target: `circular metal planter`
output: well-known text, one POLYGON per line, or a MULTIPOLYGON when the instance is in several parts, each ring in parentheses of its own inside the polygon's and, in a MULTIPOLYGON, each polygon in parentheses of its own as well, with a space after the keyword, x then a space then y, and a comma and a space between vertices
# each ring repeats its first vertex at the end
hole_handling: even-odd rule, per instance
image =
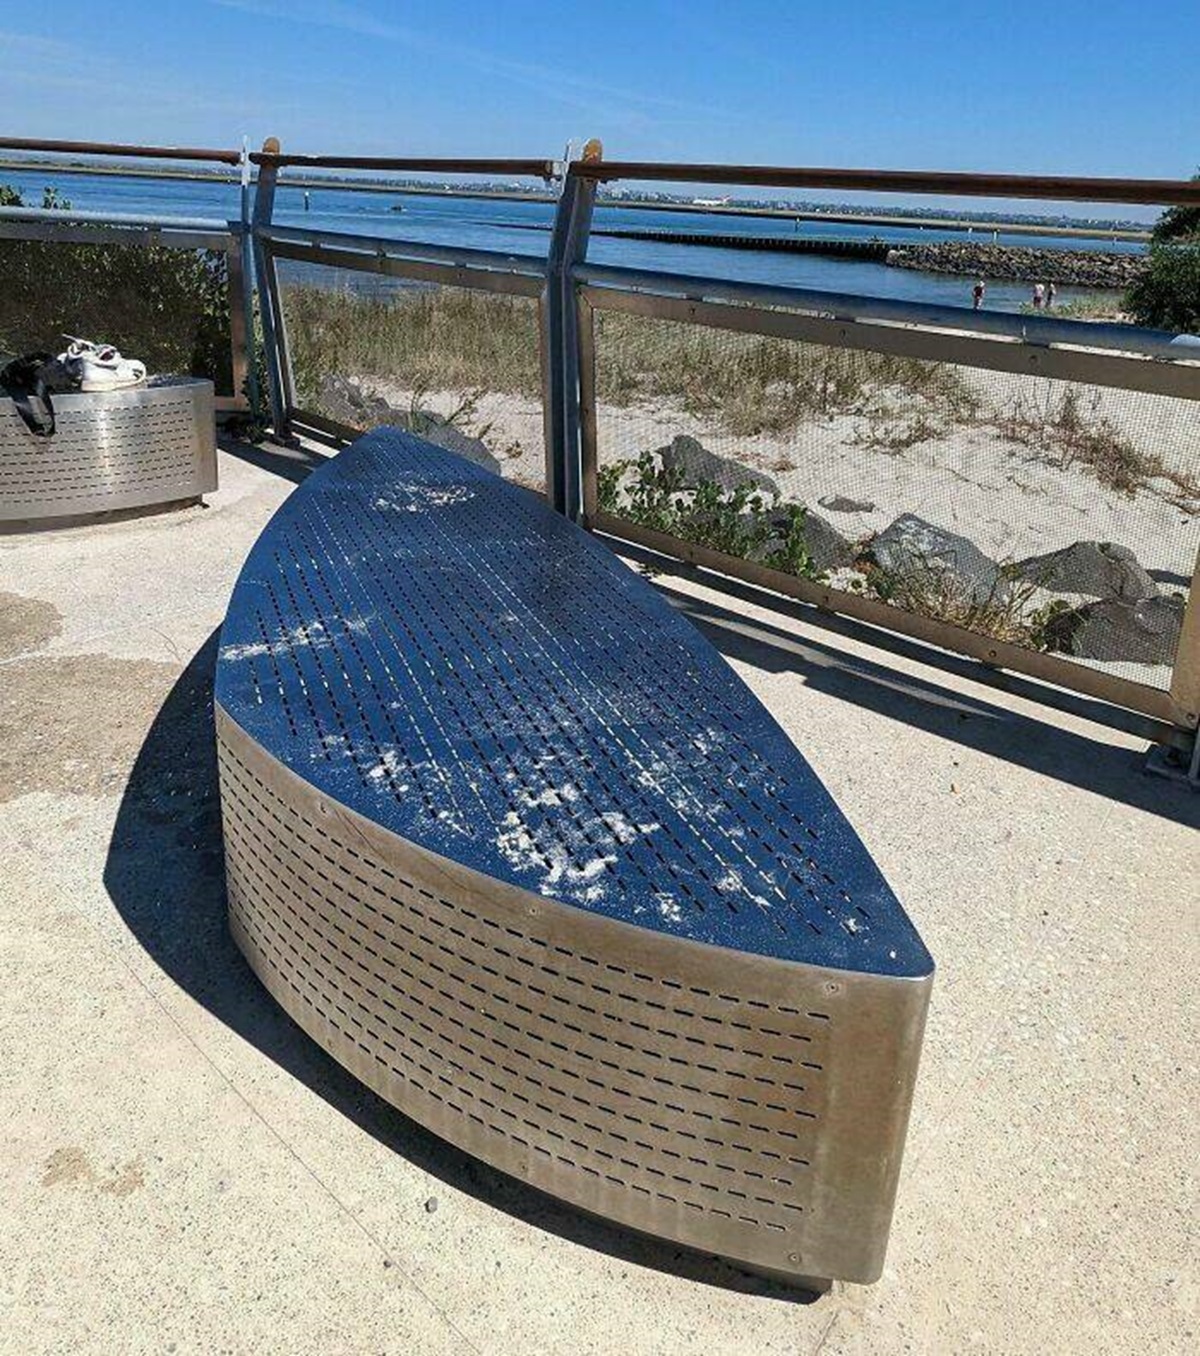
POLYGON ((50 438, 32 435, 9 398, 0 396, 0 524, 16 526, 196 500, 217 488, 213 385, 207 380, 163 376, 133 388, 109 392, 74 392, 53 396, 57 428, 50 438))
POLYGON ((386 428, 361 439, 294 492, 256 544, 234 591, 222 636, 215 695, 231 931, 259 977, 302 1028, 383 1098, 468 1152, 600 1217, 793 1279, 875 1280, 883 1264, 933 968, 920 938, 837 806, 761 705, 695 630, 599 543, 527 494, 443 450, 386 428))

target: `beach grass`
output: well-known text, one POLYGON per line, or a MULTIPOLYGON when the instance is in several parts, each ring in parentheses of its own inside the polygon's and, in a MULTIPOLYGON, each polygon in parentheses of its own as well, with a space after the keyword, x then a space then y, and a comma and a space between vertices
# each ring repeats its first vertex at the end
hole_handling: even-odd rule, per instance
POLYGON ((539 397, 541 377, 537 302, 527 298, 474 292, 455 288, 405 288, 390 296, 371 296, 304 285, 286 288, 285 311, 298 391, 303 399, 316 400, 321 376, 329 373, 397 379, 412 389, 467 391, 484 390, 539 397))
MULTIPOLYGON (((939 416, 962 416, 973 410, 973 398, 956 370, 944 365, 600 311, 597 315, 597 389, 600 400, 619 407, 658 402, 713 421, 720 430, 740 436, 788 431, 809 420, 852 411, 872 412, 882 391, 917 398, 939 416)), ((536 397, 542 392, 537 305, 533 300, 445 287, 404 289, 384 298, 307 286, 287 288, 286 313, 300 395, 313 400, 322 373, 388 378, 415 389, 480 390, 536 397)))
MULTIPOLYGON (((599 310, 596 314, 596 389, 601 403, 619 409, 642 408, 691 415, 716 435, 785 437, 803 425, 854 415, 847 441, 892 457, 973 428, 1061 469, 1079 468, 1109 489, 1131 496, 1160 478, 1168 496, 1189 507, 1200 495, 1194 473, 1170 467, 1154 449, 1143 449, 1102 414, 1095 391, 1064 383, 1030 384, 996 399, 987 397, 954 365, 818 345, 599 310)), ((389 383, 411 392, 490 393, 540 401, 542 388, 538 302, 528 298, 445 287, 407 286, 380 297, 307 285, 287 287, 285 308, 300 401, 319 409, 321 377, 331 375, 389 383)))

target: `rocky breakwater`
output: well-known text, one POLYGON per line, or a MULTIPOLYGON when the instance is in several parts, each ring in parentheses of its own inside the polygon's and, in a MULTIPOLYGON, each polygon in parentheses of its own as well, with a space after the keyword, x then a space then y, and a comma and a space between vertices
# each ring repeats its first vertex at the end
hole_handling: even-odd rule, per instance
POLYGON ((890 251, 886 260, 889 266, 966 276, 1109 289, 1126 289, 1144 268, 1144 255, 1094 250, 1070 250, 964 242, 943 242, 899 247, 890 251))

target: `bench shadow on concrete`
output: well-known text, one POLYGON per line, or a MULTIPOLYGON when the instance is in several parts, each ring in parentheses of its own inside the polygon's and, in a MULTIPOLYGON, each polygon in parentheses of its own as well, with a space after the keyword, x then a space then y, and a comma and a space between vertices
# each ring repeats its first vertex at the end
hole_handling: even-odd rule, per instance
POLYGON ((741 1270, 718 1259, 657 1241, 586 1215, 474 1159, 419 1126, 364 1087, 300 1029, 268 995, 234 945, 227 926, 212 700, 218 633, 214 633, 187 666, 158 713, 134 764, 116 819, 104 872, 104 885, 130 931, 166 974, 219 1020, 332 1105, 358 1127, 438 1180, 532 1225, 613 1257, 711 1285, 793 1303, 811 1303, 814 1295, 741 1270))
MULTIPOLYGON (((839 634, 863 640, 867 632, 854 621, 806 609, 806 619, 817 619, 830 640, 798 634, 671 587, 669 578, 661 575, 654 580, 668 602, 691 621, 722 654, 769 672, 792 672, 808 687, 859 708, 917 728, 1098 795, 1180 823, 1200 826, 1200 797, 1182 786, 1144 772, 1146 754, 1051 723, 1052 718, 1041 719, 847 651, 837 642, 839 634)), ((872 632, 870 637, 891 653, 929 664, 931 655, 923 647, 896 635, 872 632)), ((974 662, 938 653, 938 670, 978 681, 981 669, 974 662)), ((1085 719, 1098 720, 1097 707, 1089 699, 1058 693, 1060 708, 1085 719)), ((1009 692, 1038 699, 1039 686, 1016 675, 995 675, 995 681, 1009 692)))

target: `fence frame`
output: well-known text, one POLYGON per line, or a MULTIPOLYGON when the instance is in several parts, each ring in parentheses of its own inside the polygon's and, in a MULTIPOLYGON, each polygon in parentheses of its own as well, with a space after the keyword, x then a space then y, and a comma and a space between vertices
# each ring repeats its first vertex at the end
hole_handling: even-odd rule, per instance
MULTIPOLYGON (((1161 689, 1087 666, 1069 658, 1032 650, 663 534, 600 510, 597 503, 598 439, 595 313, 604 310, 852 349, 953 363, 984 370, 1027 374, 1194 400, 1200 414, 1200 347, 1188 338, 1155 331, 1039 317, 983 315, 971 310, 587 264, 586 237, 569 276, 576 295, 576 325, 567 338, 576 348, 579 412, 576 437, 556 441, 556 453, 579 467, 558 470, 563 484, 578 483, 580 494, 563 509, 585 527, 702 569, 718 588, 722 575, 977 660, 988 669, 1008 669, 1045 683, 1047 704, 1053 704, 1053 687, 1065 688, 1145 719, 1133 722, 1150 737, 1185 748, 1200 748, 1200 554, 1196 563, 1169 687, 1161 689)), ((593 156, 567 166, 566 189, 576 179, 594 184, 620 179, 819 188, 1156 204, 1200 204, 1200 183, 1189 181, 1078 179, 906 172, 607 162, 593 156)))
POLYGON ((595 313, 607 311, 824 345, 1123 389, 1200 401, 1200 345, 1172 334, 1039 316, 1029 317, 587 263, 593 211, 600 186, 616 180, 1161 205, 1200 205, 1200 182, 608 161, 595 141, 567 165, 548 159, 462 159, 284 154, 273 137, 257 152, 0 138, 0 150, 213 163, 240 169, 241 220, 222 221, 35 209, 0 209, 0 237, 221 249, 229 260, 230 337, 236 394, 218 399, 218 409, 244 409, 255 396, 255 370, 249 354, 257 293, 274 435, 290 441, 294 423, 341 438, 356 432, 298 405, 278 269, 280 259, 537 299, 548 498, 558 510, 592 530, 701 568, 716 582, 734 579, 977 660, 988 671, 1008 669, 1044 682, 1048 705, 1060 686, 1142 720, 1161 741, 1194 748, 1200 715, 1200 553, 1197 560, 1169 690, 1120 678, 1063 657, 1029 650, 655 532, 599 510, 595 313), (423 244, 416 241, 276 225, 275 199, 283 167, 534 177, 559 188, 547 257, 423 244))
MULTIPOLYGON (((255 374, 248 355, 253 324, 254 279, 248 253, 250 236, 244 187, 246 160, 245 151, 180 147, 165 147, 0 137, 0 150, 208 163, 243 168, 242 216, 226 220, 147 214, 98 213, 70 208, 0 208, 0 239, 127 245, 217 251, 226 254, 232 385, 231 394, 215 396, 215 409, 219 414, 244 413, 255 400, 255 374)), ((47 168, 42 162, 32 162, 28 170, 47 168)), ((72 172, 86 175, 86 167, 72 166, 72 172)), ((235 185, 236 179, 218 181, 235 185)))
POLYGON ((313 228, 275 225, 273 218, 279 168, 284 165, 534 175, 550 180, 557 171, 554 162, 534 160, 445 160, 283 155, 275 138, 269 138, 261 151, 248 157, 259 169, 251 226, 259 285, 274 433, 285 440, 293 438, 295 426, 306 427, 341 440, 357 432, 298 403, 278 268, 281 259, 479 291, 536 299, 545 423, 547 490, 560 459, 552 457, 548 391, 551 387, 549 326, 550 294, 547 265, 539 256, 437 245, 391 237, 368 236, 313 228))

